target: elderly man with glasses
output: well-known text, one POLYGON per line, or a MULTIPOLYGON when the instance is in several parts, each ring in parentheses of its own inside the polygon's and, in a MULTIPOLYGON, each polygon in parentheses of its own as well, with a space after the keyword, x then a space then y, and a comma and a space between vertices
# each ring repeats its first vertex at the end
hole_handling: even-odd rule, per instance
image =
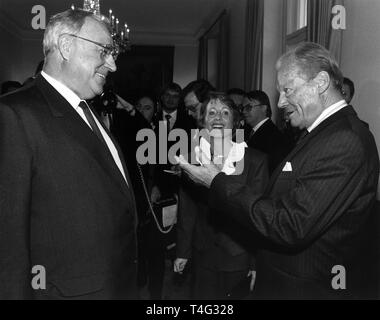
POLYGON ((0 270, 0 299, 122 299, 137 298, 136 281, 136 211, 133 190, 119 146, 86 101, 102 93, 107 75, 116 70, 115 61, 118 51, 113 42, 108 24, 99 17, 89 12, 75 9, 59 13, 51 18, 44 34, 43 45, 45 60, 43 71, 37 77, 33 84, 0 100, 0 270))

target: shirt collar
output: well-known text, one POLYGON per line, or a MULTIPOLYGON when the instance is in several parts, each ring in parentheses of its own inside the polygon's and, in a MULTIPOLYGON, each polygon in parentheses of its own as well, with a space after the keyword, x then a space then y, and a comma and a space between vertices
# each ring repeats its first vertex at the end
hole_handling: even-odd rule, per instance
POLYGON ((269 117, 268 117, 264 119, 257 124, 253 129, 254 133, 255 132, 268 120, 269 120, 269 117))
POLYGON ((41 71, 41 75, 45 78, 47 82, 51 85, 67 100, 74 109, 77 109, 81 100, 77 94, 75 93, 65 85, 43 71, 41 71))
POLYGON ((341 100, 336 103, 330 106, 324 110, 314 122, 312 125, 307 128, 307 131, 310 132, 315 129, 318 125, 332 115, 348 105, 346 101, 345 100, 341 100))

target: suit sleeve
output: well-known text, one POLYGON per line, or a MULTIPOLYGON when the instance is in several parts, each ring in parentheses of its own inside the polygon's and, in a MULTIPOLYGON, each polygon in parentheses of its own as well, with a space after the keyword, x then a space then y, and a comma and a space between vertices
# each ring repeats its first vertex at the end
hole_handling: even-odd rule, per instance
POLYGON ((0 299, 27 299, 32 297, 31 290, 30 242, 30 207, 32 176, 32 154, 27 142, 25 131, 19 118, 15 112, 7 106, 0 104, 0 299))
POLYGON ((210 203, 235 219, 243 225, 249 226, 254 234, 281 248, 296 249, 307 245, 329 228, 349 207, 363 189, 362 185, 368 176, 369 169, 366 162, 367 153, 358 137, 348 132, 340 132, 327 139, 314 148, 315 152, 309 154, 302 170, 297 177, 295 187, 276 195, 265 195, 262 191, 242 183, 230 183, 227 176, 220 174, 213 181, 210 191, 210 203))
MULTIPOLYGON (((268 182, 269 178, 268 158, 260 152, 256 151, 252 151, 253 156, 252 155, 252 160, 248 173, 246 182, 248 187, 253 190, 257 190, 260 193, 264 192, 268 182), (253 154, 254 152, 257 154, 253 154)), ((256 260, 255 255, 251 255, 250 260, 250 270, 256 270, 256 260)))

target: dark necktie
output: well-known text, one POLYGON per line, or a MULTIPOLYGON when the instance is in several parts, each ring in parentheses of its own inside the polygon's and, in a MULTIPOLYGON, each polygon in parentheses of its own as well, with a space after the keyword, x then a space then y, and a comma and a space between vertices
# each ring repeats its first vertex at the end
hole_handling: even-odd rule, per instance
POLYGON ((96 123, 94 118, 89 108, 89 107, 85 101, 81 101, 79 105, 79 107, 83 110, 84 114, 94 133, 99 139, 106 147, 109 152, 109 150, 108 145, 104 139, 103 135, 102 135, 98 126, 96 123))
POLYGON ((166 116, 165 114, 165 117, 167 121, 167 130, 169 134, 171 128, 170 127, 170 123, 171 115, 167 114, 166 116))

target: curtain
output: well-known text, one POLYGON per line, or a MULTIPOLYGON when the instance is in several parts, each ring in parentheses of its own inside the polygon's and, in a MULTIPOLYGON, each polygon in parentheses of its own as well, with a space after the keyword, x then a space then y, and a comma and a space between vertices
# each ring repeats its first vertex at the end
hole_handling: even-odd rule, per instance
POLYGON ((263 52, 263 30, 264 26, 263 22, 264 14, 264 0, 247 0, 246 29, 245 59, 244 86, 245 91, 257 90, 261 90, 262 86, 263 52))
POLYGON ((332 10, 333 6, 339 4, 343 5, 343 0, 308 0, 308 33, 307 40, 313 42, 320 44, 327 48, 333 55, 338 63, 339 65, 341 58, 342 36, 343 35, 342 30, 334 30, 331 25, 332 17, 333 17, 332 10))
POLYGON ((228 62, 228 28, 227 13, 223 12, 219 19, 218 47, 217 52, 218 50, 217 73, 217 82, 216 87, 221 91, 226 91, 228 84, 228 71, 229 67, 228 62))
POLYGON ((208 59, 207 40, 205 35, 199 39, 198 65, 197 78, 198 79, 208 79, 208 59))

